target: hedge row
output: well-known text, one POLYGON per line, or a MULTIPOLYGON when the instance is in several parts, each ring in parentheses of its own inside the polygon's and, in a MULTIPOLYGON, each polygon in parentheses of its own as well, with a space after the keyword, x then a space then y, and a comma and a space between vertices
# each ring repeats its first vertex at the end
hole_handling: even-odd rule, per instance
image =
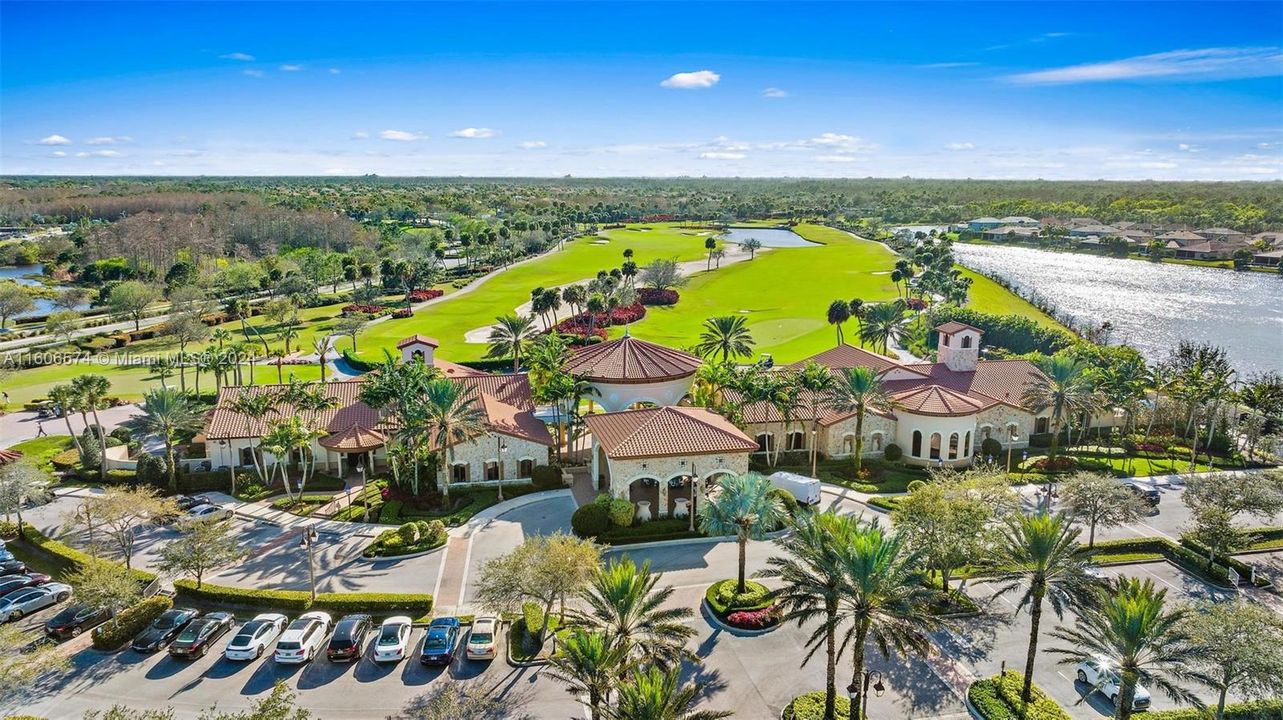
MULTIPOLYGON (((1189 572, 1208 581, 1224 586, 1228 586, 1228 569, 1224 564, 1214 563, 1208 568, 1206 552, 1200 553, 1188 547, 1164 538, 1138 538, 1097 542, 1093 549, 1097 555, 1145 555, 1156 554, 1189 572)), ((1246 578, 1246 569, 1239 573, 1246 578)), ((1232 563, 1244 564, 1231 559, 1232 563)))
POLYGON ((94 648, 101 650, 115 650, 121 647, 142 631, 164 612, 172 608, 173 604, 171 599, 161 594, 138 602, 122 611, 112 620, 93 629, 92 640, 94 648))
MULTIPOLYGON (((1283 720, 1283 699, 1268 700, 1227 704, 1224 710, 1224 720, 1283 720)), ((1161 711, 1147 713, 1147 720, 1211 720, 1214 716, 1213 708, 1201 710, 1190 708, 1161 711)))
MULTIPOLYGON (((1020 697, 1024 679, 1022 674, 1014 671, 1008 671, 1000 675, 976 681, 968 690, 968 698, 984 720, 1016 720, 1022 718, 1020 711, 1021 703, 1020 697)), ((1046 695, 1041 689, 1034 685, 1031 692, 1031 699, 1022 720, 1070 720, 1070 716, 1053 700, 1046 695)))
POLYGON ((610 527, 596 537, 600 543, 612 545, 619 545, 658 541, 707 537, 702 531, 697 530, 693 531, 689 530, 689 519, 660 519, 634 526, 621 527, 617 526, 610 527))
POLYGON ((341 613, 358 612, 376 613, 389 612, 406 612, 422 615, 431 612, 434 598, 429 594, 405 593, 319 593, 315 602, 310 601, 310 593, 303 591, 247 589, 215 585, 205 583, 198 589, 194 581, 187 579, 174 580, 175 589, 180 597, 191 601, 222 605, 248 606, 300 611, 312 608, 330 610, 341 613))
MULTIPOLYGON (((49 574, 61 579, 78 570, 81 565, 93 559, 90 555, 44 535, 29 525, 24 524, 26 538, 8 542, 8 549, 18 558, 37 568, 44 568, 50 570, 49 574)), ((148 584, 156 579, 156 575, 145 571, 134 569, 130 573, 142 585, 148 584)))

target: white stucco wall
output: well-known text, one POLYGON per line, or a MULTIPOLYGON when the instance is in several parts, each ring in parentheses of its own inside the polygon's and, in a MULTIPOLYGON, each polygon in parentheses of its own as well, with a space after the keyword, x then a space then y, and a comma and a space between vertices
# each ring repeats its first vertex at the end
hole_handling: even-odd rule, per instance
POLYGON ((940 449, 940 458, 944 460, 944 466, 962 466, 970 463, 970 459, 966 454, 965 433, 972 432, 972 453, 977 449, 976 416, 945 417, 918 415, 899 409, 896 436, 896 441, 903 451, 903 462, 918 465, 934 465, 939 461, 930 458, 931 435, 938 432, 941 436, 940 449), (949 440, 952 433, 957 433, 959 438, 958 457, 953 460, 949 460, 949 440), (913 434, 915 430, 922 433, 920 457, 913 455, 913 434))
MULTIPOLYGON (((205 441, 206 455, 213 469, 224 468, 229 466, 242 467, 251 467, 251 465, 242 465, 240 461, 242 449, 259 446, 259 439, 240 438, 228 440, 226 446, 221 445, 219 440, 209 440, 205 441)), ((311 449, 316 459, 316 470, 334 474, 346 473, 353 470, 346 454, 333 451, 313 441, 311 449)), ((375 463, 380 465, 386 462, 386 453, 382 447, 372 452, 375 463)), ((266 452, 263 459, 270 465, 275 462, 274 456, 266 452)))
POLYGON ((693 380, 692 376, 657 383, 635 384, 620 384, 597 382, 590 383, 598 391, 599 395, 590 396, 590 400, 602 406, 605 411, 612 412, 624 410, 639 402, 649 402, 659 406, 676 406, 688 393, 693 380))

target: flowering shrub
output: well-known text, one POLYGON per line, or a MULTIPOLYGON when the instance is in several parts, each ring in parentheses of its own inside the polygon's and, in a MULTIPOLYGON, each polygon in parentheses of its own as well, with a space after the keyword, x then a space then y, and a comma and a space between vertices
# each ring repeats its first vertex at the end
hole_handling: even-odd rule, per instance
POLYGON ((422 302, 440 297, 444 295, 444 291, 439 289, 414 289, 409 295, 410 302, 422 302))
POLYGON ((1077 465, 1077 459, 1072 457, 1064 456, 1058 456, 1054 460, 1045 457, 1035 460, 1032 464, 1033 469, 1056 472, 1074 469, 1077 465))
POLYGON ((599 326, 594 328, 590 331, 586 322, 582 323, 576 322, 571 319, 560 321, 554 328, 555 332, 568 336, 573 344, 583 344, 584 337, 590 337, 602 341, 606 340, 606 331, 599 326))
POLYGON ((594 319, 591 313, 583 313, 564 319, 553 328, 558 332, 563 334, 583 336, 587 334, 596 335, 604 340, 606 336, 604 328, 611 326, 635 322, 643 318, 646 312, 645 308, 640 302, 616 308, 609 313, 597 313, 594 319), (594 327, 592 333, 587 333, 590 326, 594 327))
POLYGON ((404 319, 411 318, 413 315, 412 309, 407 308, 396 309, 392 314, 392 317, 396 319, 404 319))
POLYGON ((729 613, 726 617, 726 622, 733 627, 750 630, 760 630, 776 626, 780 621, 780 613, 775 605, 760 610, 738 611, 729 613))
POLYGON ((647 306, 667 306, 676 304, 679 300, 679 293, 673 289, 642 288, 637 291, 637 296, 640 304, 647 306))
POLYGON ((345 316, 354 313, 360 313, 374 315, 379 315, 386 311, 386 307, 381 305, 369 304, 358 304, 354 303, 345 306, 341 309, 341 313, 345 316))
POLYGON ((920 298, 909 298, 906 302, 907 307, 915 311, 921 311, 926 309, 928 305, 926 301, 920 298))
POLYGON ((863 465, 856 474, 858 479, 863 480, 870 480, 875 478, 879 475, 881 470, 879 467, 872 465, 863 465))

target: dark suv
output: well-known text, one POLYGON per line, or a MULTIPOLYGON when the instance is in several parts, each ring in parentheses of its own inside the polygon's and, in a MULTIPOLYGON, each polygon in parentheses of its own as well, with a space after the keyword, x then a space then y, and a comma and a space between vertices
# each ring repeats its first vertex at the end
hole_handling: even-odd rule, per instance
POLYGON ((353 614, 344 616, 338 621, 327 648, 327 658, 331 661, 349 661, 358 660, 362 654, 366 638, 372 628, 372 619, 370 615, 364 614, 353 614))

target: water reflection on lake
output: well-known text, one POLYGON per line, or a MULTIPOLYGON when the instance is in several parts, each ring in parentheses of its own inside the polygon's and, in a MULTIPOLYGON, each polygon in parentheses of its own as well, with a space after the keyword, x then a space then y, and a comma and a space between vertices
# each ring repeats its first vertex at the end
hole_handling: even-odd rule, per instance
POLYGON ((1244 272, 1046 251, 1029 248, 955 243, 953 252, 962 264, 984 273, 1001 276, 1025 291, 1033 290, 1056 306, 1057 310, 1080 320, 1098 323, 1109 320, 1115 328, 1113 342, 1124 342, 1138 348, 1150 361, 1162 359, 1181 340, 1213 343, 1226 348, 1239 372, 1283 370, 1283 279, 1274 273, 1244 272))
POLYGON ((807 240, 790 230, 775 228, 731 228, 720 237, 729 242, 740 244, 751 238, 755 238, 760 241, 763 247, 782 248, 809 247, 815 247, 819 245, 807 240))
MULTIPOLYGON (((22 285, 38 286, 42 283, 25 276, 41 275, 44 267, 40 264, 21 266, 0 266, 0 281, 12 280, 22 285)), ((55 310, 52 300, 41 298, 36 298, 33 310, 14 317, 19 318, 33 316, 47 315, 55 310)), ((75 309, 84 310, 89 308, 90 304, 81 304, 75 309)))

